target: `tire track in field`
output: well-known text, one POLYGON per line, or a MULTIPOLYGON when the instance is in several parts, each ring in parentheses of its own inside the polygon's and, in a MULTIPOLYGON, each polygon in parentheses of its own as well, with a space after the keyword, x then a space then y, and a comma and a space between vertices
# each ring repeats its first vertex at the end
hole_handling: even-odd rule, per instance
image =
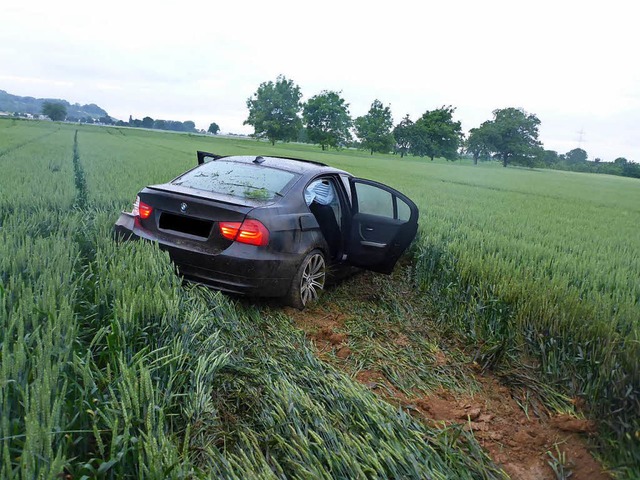
POLYGON ((80 157, 78 145, 78 130, 76 130, 74 135, 73 156, 73 160, 74 178, 76 190, 76 197, 74 203, 74 207, 81 208, 87 205, 88 196, 86 177, 80 161, 80 157))
POLYGON ((14 151, 31 144, 42 140, 51 135, 58 132, 60 128, 57 129, 46 133, 39 136, 33 137, 29 139, 15 145, 9 147, 4 150, 0 151, 0 158, 14 151))

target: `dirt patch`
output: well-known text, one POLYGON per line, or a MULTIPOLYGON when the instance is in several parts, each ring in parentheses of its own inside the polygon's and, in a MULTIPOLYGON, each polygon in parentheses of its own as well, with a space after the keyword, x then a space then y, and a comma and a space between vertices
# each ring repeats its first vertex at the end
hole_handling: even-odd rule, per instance
POLYGON ((445 424, 456 423, 463 424, 465 429, 470 430, 494 460, 514 479, 558 479, 550 463, 571 472, 571 479, 598 480, 611 478, 591 455, 585 444, 585 438, 576 433, 592 431, 593 426, 591 422, 565 415, 547 421, 527 415, 511 395, 511 391, 492 376, 479 376, 478 380, 482 386, 481 391, 471 396, 455 396, 445 390, 415 400, 419 414, 427 421, 445 424))
POLYGON ((375 389, 382 385, 386 380, 382 374, 378 372, 369 370, 360 370, 356 375, 356 380, 371 389, 375 389))
MULTIPOLYGON (((518 392, 502 384, 498 377, 482 373, 471 364, 467 366, 480 388, 478 392, 463 395, 441 388, 428 395, 420 392, 403 393, 380 371, 372 367, 354 371, 358 353, 351 350, 345 320, 354 318, 347 302, 340 307, 335 303, 322 302, 303 311, 287 309, 286 313, 292 317, 295 323, 315 345, 320 357, 351 374, 360 383, 391 404, 402 407, 413 416, 436 427, 459 423, 474 435, 496 463, 513 479, 530 480, 550 480, 569 477, 573 480, 602 480, 611 478, 589 452, 586 438, 596 430, 592 422, 567 415, 560 415, 550 419, 536 417, 532 411, 527 414, 516 400, 518 392)), ((379 290, 372 284, 371 275, 363 275, 348 284, 349 293, 354 300, 376 303, 380 300, 379 290)), ((410 347, 415 330, 415 323, 404 330, 396 325, 389 330, 387 339, 401 347, 410 347)), ((435 351, 432 369, 453 363, 444 351, 435 351)))
POLYGON ((546 421, 536 418, 528 417, 511 395, 510 389, 500 384, 498 380, 490 376, 477 378, 483 388, 472 396, 461 396, 442 389, 428 396, 407 396, 395 389, 379 371, 361 371, 355 376, 357 380, 390 403, 402 407, 413 416, 419 418, 435 427, 459 424, 472 433, 493 459, 512 479, 525 480, 555 480, 563 477, 556 474, 550 464, 556 464, 557 469, 564 468, 564 473, 571 472, 570 478, 580 480, 604 480, 612 478, 591 455, 586 444, 586 439, 575 431, 568 432, 565 427, 570 424, 572 428, 591 428, 593 423, 565 415, 546 421))
POLYGON ((553 480, 566 477, 558 476, 550 464, 556 464, 556 468, 564 468, 564 472, 571 472, 571 478, 577 480, 604 480, 612 478, 591 455, 586 444, 586 438, 579 434, 593 431, 593 423, 587 420, 578 419, 565 414, 546 421, 527 415, 511 395, 511 391, 492 376, 477 377, 482 389, 472 396, 456 395, 443 388, 428 396, 406 396, 393 387, 381 372, 368 370, 359 372, 355 379, 392 404, 402 406, 408 412, 435 427, 461 423, 466 431, 471 431, 492 458, 511 478, 521 480, 553 480))
POLYGON ((393 339, 393 343, 398 346, 405 347, 410 345, 411 343, 407 336, 403 334, 399 334, 393 339))
POLYGON ((575 418, 568 415, 560 415, 551 419, 551 424, 558 429, 565 432, 582 433, 593 433, 595 430, 595 426, 593 422, 588 420, 575 418))
POLYGON ((351 351, 350 348, 346 346, 343 346, 338 349, 335 356, 341 359, 345 359, 347 358, 351 355, 351 351))
POLYGON ((321 357, 332 351, 337 353, 342 352, 338 358, 346 358, 351 354, 350 349, 346 346, 348 339, 346 333, 342 332, 346 315, 340 312, 324 310, 314 305, 302 311, 291 308, 286 308, 286 313, 294 319, 296 325, 304 331, 308 338, 312 340, 316 347, 321 357))

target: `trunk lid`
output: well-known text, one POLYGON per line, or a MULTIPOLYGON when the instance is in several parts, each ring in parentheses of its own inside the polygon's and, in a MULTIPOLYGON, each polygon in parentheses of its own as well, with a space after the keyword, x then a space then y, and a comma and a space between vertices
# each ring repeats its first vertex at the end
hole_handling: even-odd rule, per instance
POLYGON ((152 215, 148 218, 140 221, 142 227, 157 237, 159 242, 210 253, 217 253, 227 248, 233 242, 221 236, 218 224, 222 222, 242 222, 250 211, 256 207, 243 199, 233 198, 217 198, 200 191, 168 184, 145 187, 139 194, 140 200, 153 208, 152 215))

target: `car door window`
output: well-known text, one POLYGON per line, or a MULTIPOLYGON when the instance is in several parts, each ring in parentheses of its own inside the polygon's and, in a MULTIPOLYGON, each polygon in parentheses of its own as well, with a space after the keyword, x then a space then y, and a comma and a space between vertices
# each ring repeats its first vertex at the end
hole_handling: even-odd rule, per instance
POLYGON ((351 205, 352 199, 352 194, 350 184, 350 178, 352 177, 345 175, 341 174, 340 177, 340 183, 343 188, 342 189, 346 194, 346 201, 347 199, 349 205, 351 205))
POLYGON ((408 204, 401 199, 396 197, 397 207, 397 219, 404 221, 409 221, 411 214, 411 210, 408 204))
POLYGON ((358 211, 361 213, 394 218, 393 198, 390 192, 381 189, 370 185, 360 183, 356 183, 355 185, 358 202, 358 211))
POLYGON ((411 214, 411 207, 403 200, 397 196, 393 196, 390 192, 368 184, 356 183, 355 187, 358 200, 358 211, 361 213, 375 215, 403 221, 409 221, 411 214))

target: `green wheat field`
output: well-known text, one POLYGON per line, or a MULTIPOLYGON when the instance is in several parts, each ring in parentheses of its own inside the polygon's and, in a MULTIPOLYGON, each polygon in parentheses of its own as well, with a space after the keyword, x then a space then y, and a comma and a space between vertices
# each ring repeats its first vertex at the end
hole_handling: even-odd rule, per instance
POLYGON ((622 479, 640 475, 640 181, 629 178, 540 170, 407 158, 348 150, 324 152, 312 145, 276 145, 250 140, 119 128, 1 119, 0 128, 0 478, 155 478, 304 479, 328 478, 505 479, 471 434, 458 427, 433 428, 382 400, 341 371, 317 358, 311 345, 284 312, 232 299, 202 287, 182 286, 166 254, 150 243, 114 243, 110 230, 120 211, 129 208, 142 186, 169 180, 196 164, 196 149, 222 154, 272 154, 317 160, 393 186, 415 200, 421 211, 419 236, 409 252, 411 281, 439 328, 474 351, 477 364, 488 370, 525 371, 551 409, 569 408, 557 399, 581 399, 581 414, 598 421, 599 434, 594 446, 604 464, 622 479))

